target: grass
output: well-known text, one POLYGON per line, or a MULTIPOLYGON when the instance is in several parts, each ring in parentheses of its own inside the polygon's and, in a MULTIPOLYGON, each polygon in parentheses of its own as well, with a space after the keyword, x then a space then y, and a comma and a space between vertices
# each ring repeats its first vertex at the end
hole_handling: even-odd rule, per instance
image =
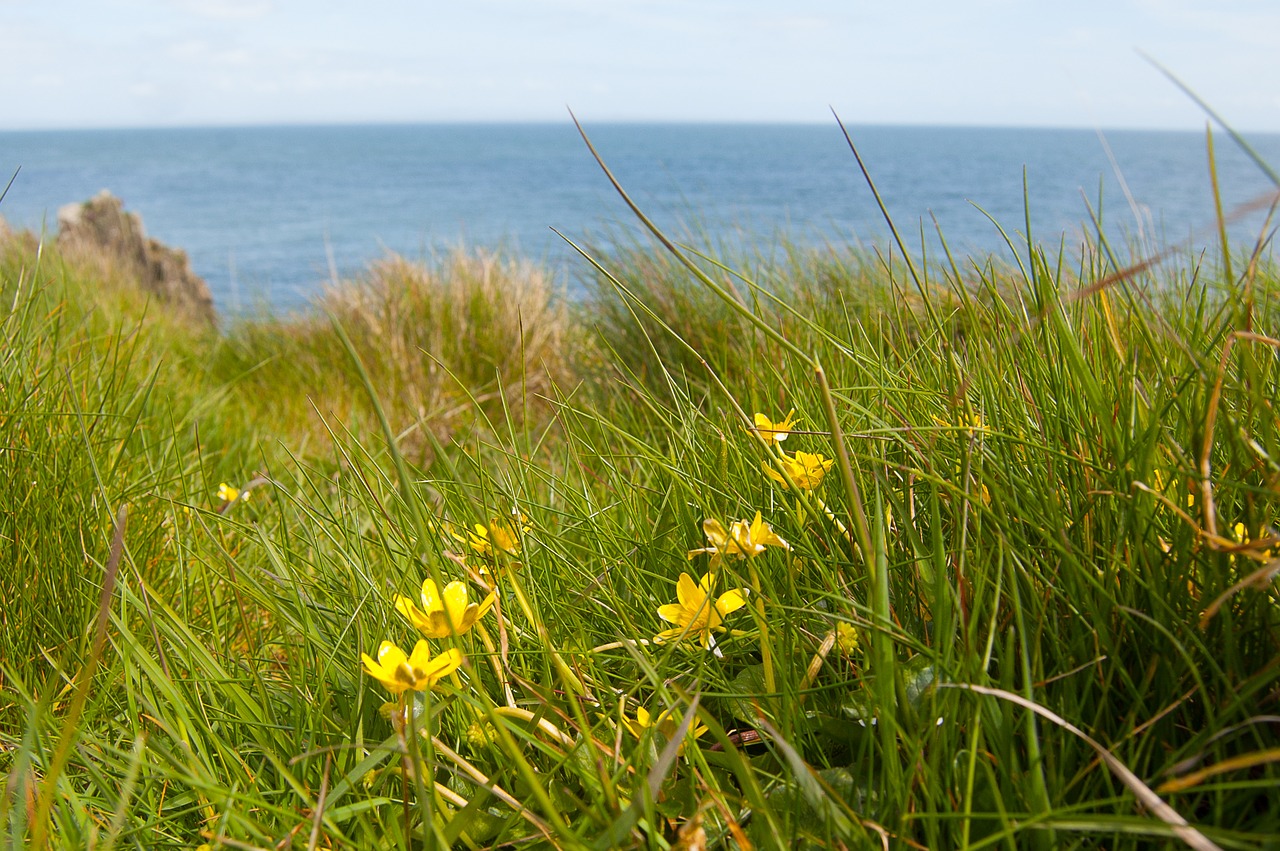
POLYGON ((459 254, 419 266, 391 257, 323 296, 315 312, 197 333, 101 272, 20 238, 7 240, 0 263, 0 450, 0 550, 9 569, 0 574, 0 822, 10 847, 868 847, 1277 847, 1280 834, 1280 594, 1275 583, 1280 487, 1279 276, 1266 258, 1231 249, 1132 268, 1104 243, 1071 255, 1013 242, 1007 258, 920 260, 787 245, 765 259, 635 244, 583 257, 588 295, 571 305, 541 271, 513 258, 459 254), (466 582, 470 600, 496 599, 465 634, 429 640, 432 655, 460 650, 464 664, 426 690, 389 691, 360 664, 387 639, 408 651, 421 636, 394 605, 428 580, 466 582), (797 423, 780 445, 752 430, 756 412, 777 421, 794 408, 797 423), (675 607, 681 573, 707 580, 721 631, 694 589, 675 607), (798 452, 821 455, 822 481, 804 492, 798 452))

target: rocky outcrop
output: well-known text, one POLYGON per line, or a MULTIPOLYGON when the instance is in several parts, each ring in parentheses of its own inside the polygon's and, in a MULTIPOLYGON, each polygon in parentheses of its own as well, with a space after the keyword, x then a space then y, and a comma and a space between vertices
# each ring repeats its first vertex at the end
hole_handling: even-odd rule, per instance
POLYGON ((146 236, 141 219, 136 213, 126 212, 120 199, 104 190, 89 201, 66 205, 59 210, 57 245, 64 254, 101 262, 114 268, 116 273, 135 281, 142 290, 153 295, 163 304, 197 322, 210 325, 216 324, 216 315, 207 283, 192 271, 186 251, 167 246, 146 236))

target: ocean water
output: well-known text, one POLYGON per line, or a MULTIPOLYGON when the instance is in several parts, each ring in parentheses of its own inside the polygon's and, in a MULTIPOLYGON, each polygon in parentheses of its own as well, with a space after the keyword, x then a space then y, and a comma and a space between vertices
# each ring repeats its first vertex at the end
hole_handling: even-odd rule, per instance
MULTIPOLYGON (((0 170, 4 179, 20 168, 0 212, 11 224, 55 233, 57 208, 109 189, 143 218, 148 235, 187 250, 196 272, 208 281, 220 312, 303 306, 332 275, 349 276, 390 251, 416 258, 464 245, 506 248, 547 263, 572 287, 587 265, 552 228, 573 240, 603 246, 636 232, 635 223, 590 155, 571 123, 535 125, 512 124, 273 127, 0 132, 0 170)), ((936 254, 935 217, 954 253, 1010 255, 994 219, 1016 240, 1025 229, 1024 172, 1033 238, 1055 250, 1061 241, 1072 251, 1092 227, 1087 203, 1098 210, 1111 237, 1158 247, 1187 239, 1194 246, 1214 242, 1213 205, 1203 133, 850 125, 850 132, 899 229, 913 246, 936 254)), ((586 125, 592 140, 622 183, 661 226, 767 250, 781 234, 796 242, 883 245, 888 229, 835 121, 828 125, 586 125)), ((1273 188, 1264 174, 1222 134, 1215 136, 1219 179, 1226 209, 1257 198, 1273 188)), ((1263 225, 1262 212, 1232 224, 1237 240, 1255 240, 1263 225)), ((1280 168, 1280 135, 1249 139, 1269 162, 1280 168)))

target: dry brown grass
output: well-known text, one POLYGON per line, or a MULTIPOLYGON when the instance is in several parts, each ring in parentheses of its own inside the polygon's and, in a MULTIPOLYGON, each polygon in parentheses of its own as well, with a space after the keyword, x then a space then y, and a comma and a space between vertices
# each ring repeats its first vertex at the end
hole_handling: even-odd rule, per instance
POLYGON ((229 330, 223 355, 237 361, 245 404, 288 430, 318 438, 324 424, 315 416, 350 425, 370 415, 365 390, 332 325, 336 320, 349 335, 407 455, 424 455, 429 447, 426 432, 444 441, 465 425, 503 422, 509 415, 516 423, 545 415, 550 388, 573 375, 571 327, 564 298, 546 271, 531 262, 490 253, 457 251, 430 263, 418 263, 393 254, 373 264, 361 277, 327 288, 311 311, 291 318, 245 323, 229 330))

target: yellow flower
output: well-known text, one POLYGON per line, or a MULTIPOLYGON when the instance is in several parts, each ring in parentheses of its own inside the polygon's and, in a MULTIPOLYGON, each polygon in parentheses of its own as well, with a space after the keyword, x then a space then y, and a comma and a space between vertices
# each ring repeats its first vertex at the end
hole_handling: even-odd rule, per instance
MULTIPOLYGON (((1161 494, 1165 492, 1168 484, 1166 475, 1164 471, 1160 469, 1156 469, 1153 473, 1153 490, 1161 494)), ((1189 509, 1194 508, 1195 502, 1195 487, 1193 483, 1188 482, 1188 491, 1185 495, 1184 499, 1185 507, 1189 509)))
MULTIPOLYGON (((664 710, 654 717, 643 707, 637 707, 635 721, 623 716, 622 722, 627 731, 638 739, 643 737, 644 732, 649 729, 656 729, 667 741, 671 741, 677 731, 682 720, 674 718, 671 710, 664 710)), ((686 732, 685 740, 679 747, 677 753, 682 754, 687 743, 694 742, 707 731, 708 727, 695 718, 686 732)))
POLYGON ((660 617, 675 626, 656 635, 655 641, 661 642, 666 640, 697 636, 705 649, 713 646, 712 630, 725 631, 721 624, 724 617, 745 605, 748 589, 731 590, 715 599, 711 594, 712 574, 705 574, 696 585, 688 574, 682 572, 677 584, 678 603, 659 606, 658 613, 660 617))
POLYGON ((469 746, 475 749, 489 747, 498 742, 498 736, 494 725, 486 721, 482 724, 477 722, 468 726, 465 735, 465 739, 469 746))
MULTIPOLYGON (((777 462, 788 472, 800 490, 812 490, 820 485, 824 476, 834 463, 834 459, 826 459, 820 454, 814 454, 798 451, 791 457, 782 452, 777 462)), ((763 470, 770 478, 787 487, 786 478, 771 465, 766 463, 763 470)))
POLYGON ((763 522, 761 512, 757 511, 753 521, 739 520, 731 524, 730 535, 738 549, 747 556, 752 558, 760 554, 769 546, 773 546, 788 550, 789 545, 779 536, 772 529, 767 523, 763 522))
POLYGON ((365 671, 383 684, 393 695, 398 695, 409 689, 420 691, 431 689, 442 678, 452 673, 462 664, 462 654, 454 647, 433 658, 427 640, 419 640, 409 657, 392 641, 383 641, 379 648, 376 660, 366 654, 361 654, 365 671))
MULTIPOLYGON (((992 501, 988 486, 984 483, 980 483, 980 488, 979 492, 982 502, 989 507, 992 501)), ((963 474, 963 467, 958 462, 955 468, 955 474, 957 479, 961 478, 963 474)))
POLYGON ((755 432, 768 443, 780 443, 788 437, 794 425, 794 419, 795 409, 793 408, 784 419, 776 423, 770 420, 764 413, 754 413, 755 432))
MULTIPOLYGON (((985 432, 988 430, 980 413, 974 412, 969 414, 961 413, 959 420, 959 425, 966 432, 967 436, 972 437, 979 432, 985 432)), ((945 429, 950 429, 954 426, 947 420, 936 415, 933 417, 934 422, 945 429)))
POLYGON ((727 532, 719 521, 710 517, 703 521, 703 529, 710 546, 687 551, 690 559, 701 553, 711 554, 711 567, 714 569, 725 555, 738 555, 752 558, 764 552, 768 545, 788 549, 789 545, 773 531, 769 524, 763 522, 761 512, 757 511, 754 520, 750 522, 743 520, 734 521, 727 532))
POLYGON ((419 609, 410 598, 398 594, 394 607, 428 638, 438 639, 466 633, 489 609, 495 601, 495 595, 491 592, 479 603, 468 602, 468 585, 456 580, 446 584, 442 595, 438 590, 434 581, 429 578, 422 583, 421 596, 423 608, 419 609))
MULTIPOLYGON (((1246 546, 1252 544, 1253 540, 1249 535, 1243 522, 1237 522, 1233 528, 1234 534, 1237 541, 1246 546)), ((1260 556, 1264 559, 1271 559, 1272 553, 1270 548, 1264 550, 1260 550, 1260 556)))
POLYGON ((512 556, 519 556, 521 549, 520 538, 517 526, 528 532, 530 528, 524 515, 514 511, 510 521, 498 518, 492 519, 488 525, 477 523, 466 534, 465 539, 455 533, 455 537, 464 542, 475 552, 483 557, 494 558, 497 551, 512 556))
POLYGON ((836 625, 836 644, 841 654, 847 657, 852 655, 860 648, 860 641, 856 629, 851 623, 841 621, 836 625))
POLYGON ((248 490, 242 491, 222 481, 219 486, 217 493, 217 497, 221 500, 228 503, 234 502, 238 500, 247 501, 252 493, 248 490))

